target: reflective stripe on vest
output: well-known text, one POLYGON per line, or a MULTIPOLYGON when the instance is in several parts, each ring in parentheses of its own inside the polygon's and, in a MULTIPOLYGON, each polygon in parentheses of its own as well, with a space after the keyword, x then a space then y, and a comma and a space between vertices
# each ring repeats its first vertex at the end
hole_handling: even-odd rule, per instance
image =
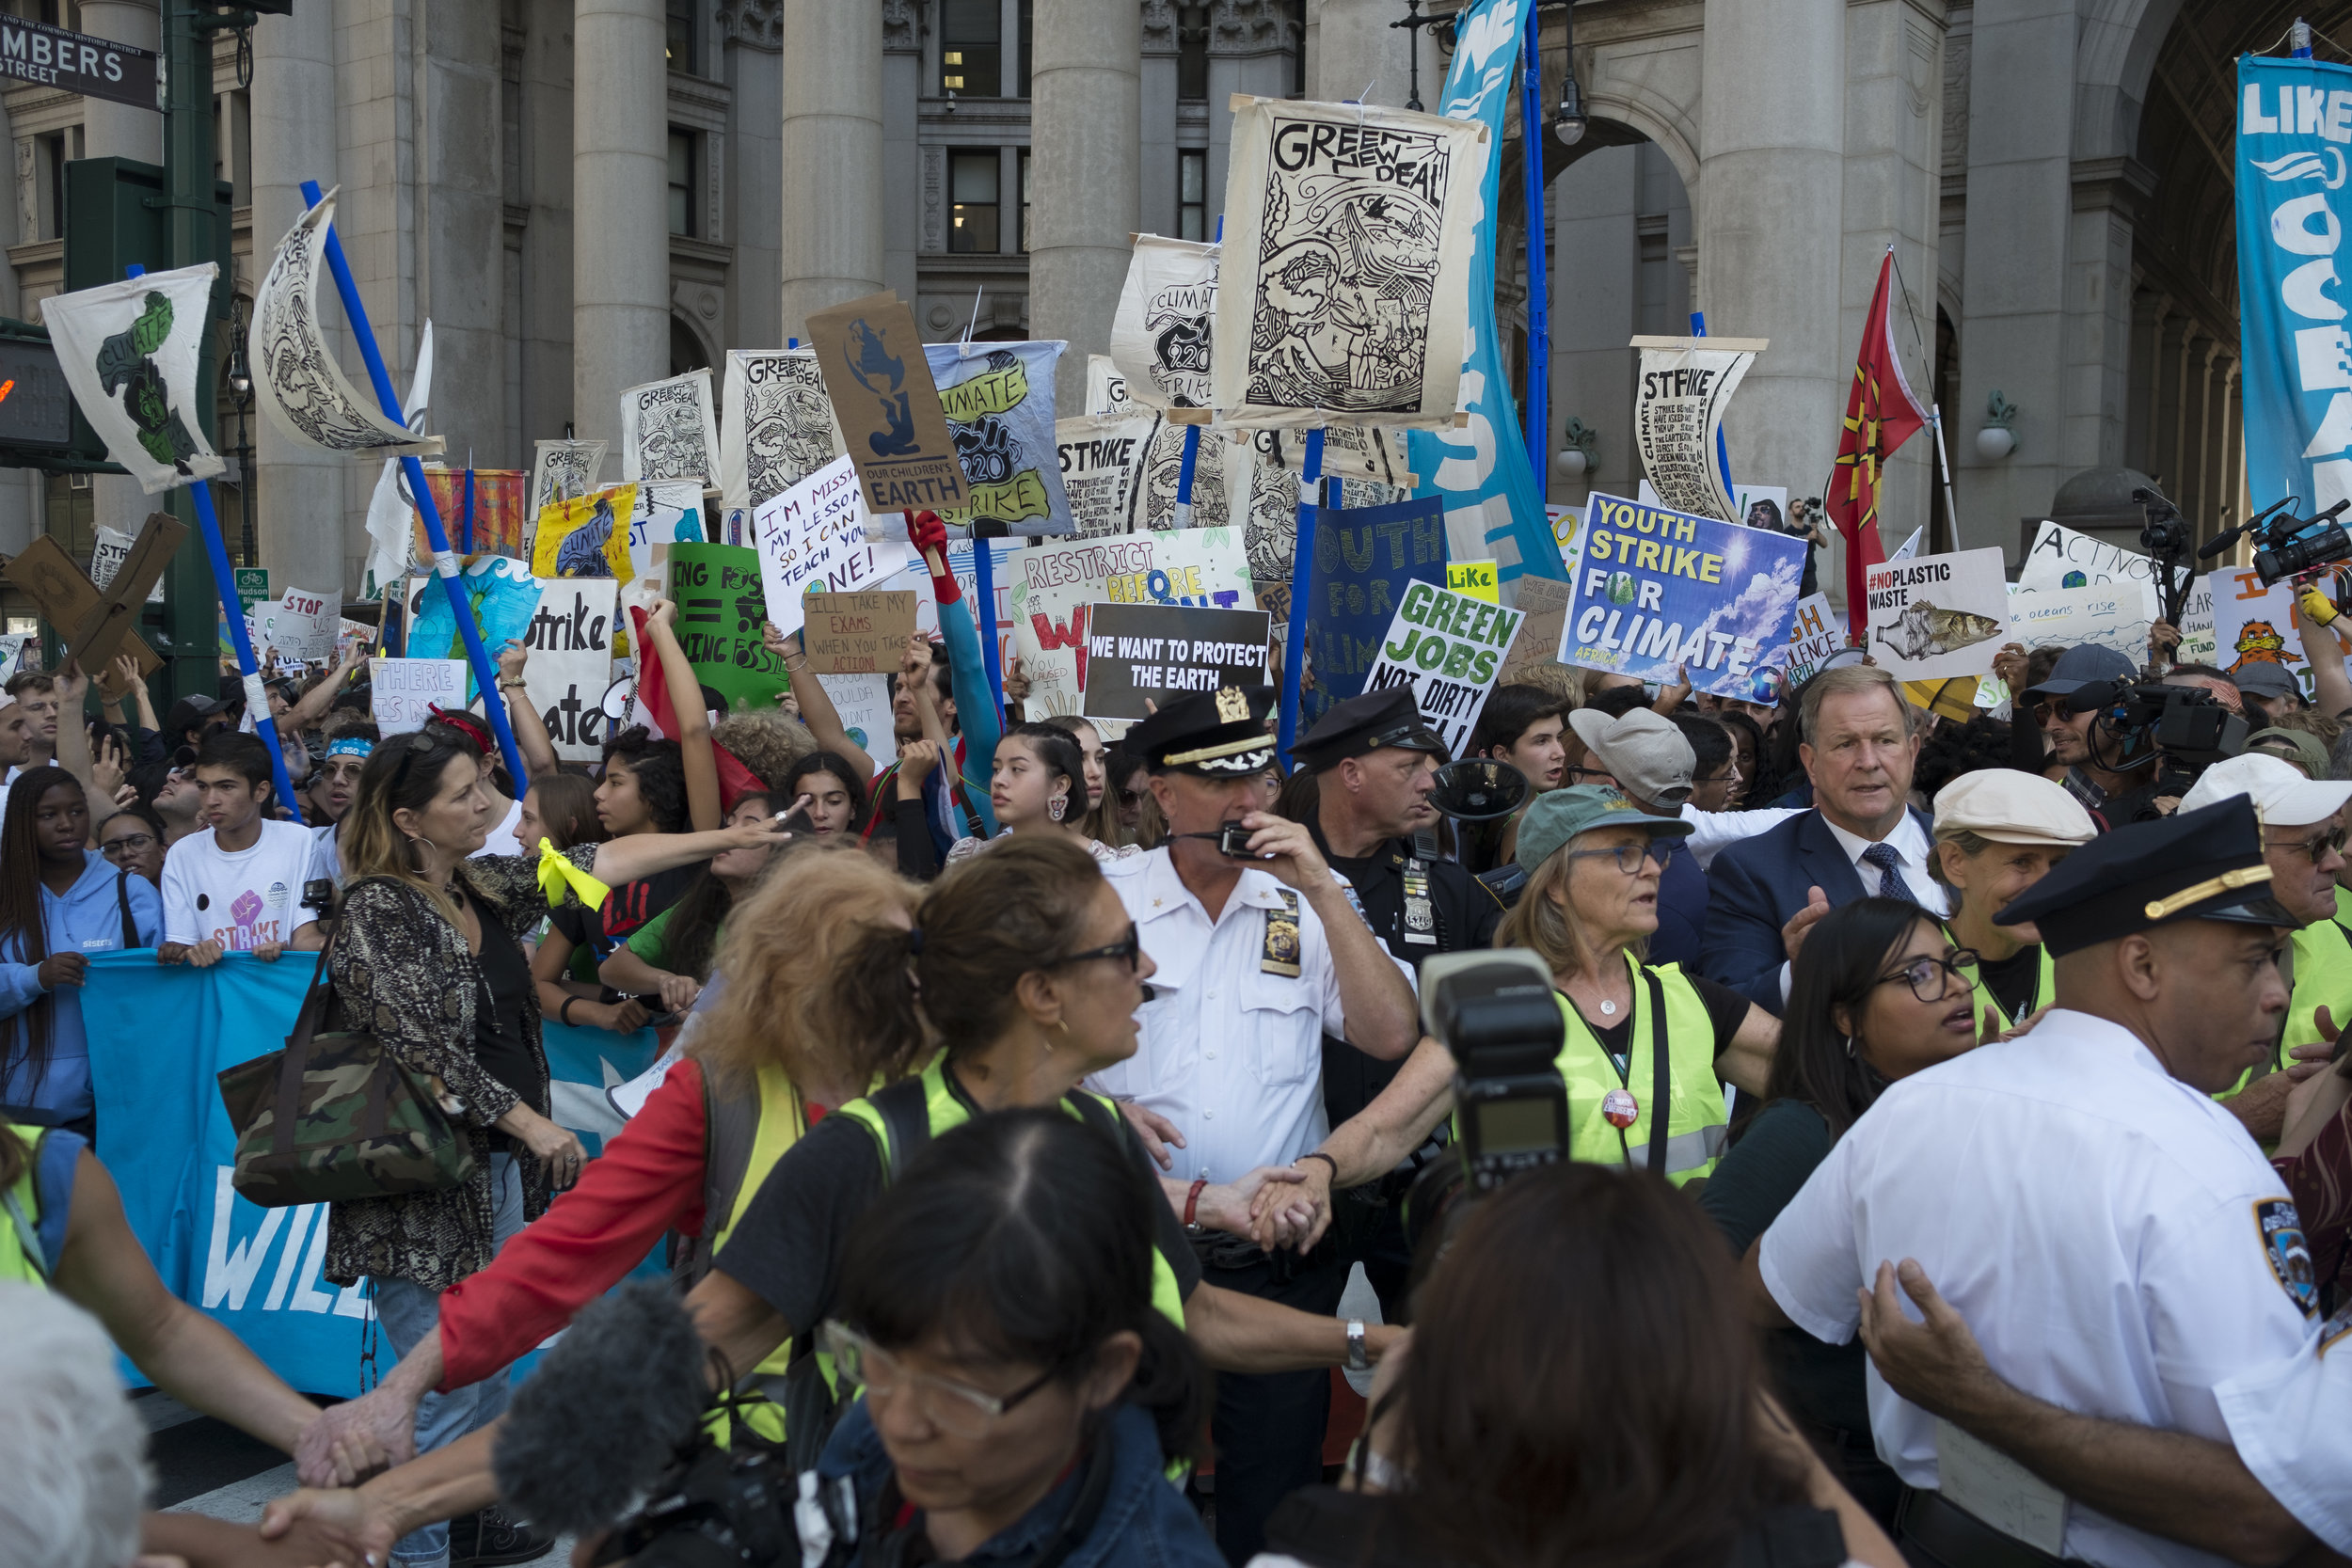
MULTIPOLYGON (((2003 1029, 2013 1028, 2017 1022, 1986 983, 1980 962, 1977 968, 1972 985, 1972 1022, 1980 1031, 1988 1011, 1997 1017, 2003 1029)), ((2054 962, 2045 945, 2038 948, 2039 956, 2036 985, 2028 1013, 2050 1003, 2055 995, 2054 962)), ((1944 930, 1947 942, 1956 947, 1960 945, 1947 927, 1944 930)))
POLYGON ((46 1289, 50 1261, 45 1258, 39 1235, 40 1213, 38 1191, 38 1172, 41 1140, 46 1128, 0 1123, 0 1127, 23 1148, 25 1164, 20 1180, 0 1195, 0 1281, 24 1283, 46 1289))
MULTIPOLYGON (((1567 1036, 1555 1064, 1566 1089, 1571 1128, 1569 1157, 1576 1161, 1645 1168, 1654 1118, 1655 1052, 1659 1037, 1659 1021, 1651 1017, 1644 969, 1628 955, 1633 1012, 1628 1071, 1620 1078, 1605 1048, 1564 995, 1557 996, 1567 1036), (1602 1096, 1618 1088, 1634 1094, 1639 1107, 1635 1123, 1621 1132, 1601 1115, 1602 1096)), ((1714 1066, 1714 1029, 1702 998, 1677 964, 1655 967, 1665 999, 1664 1036, 1671 1083, 1664 1175, 1677 1185, 1712 1174, 1727 1137, 1727 1113, 1714 1066)))
MULTIPOLYGON (((970 1120, 970 1110, 949 1086, 944 1054, 925 1069, 919 1078, 902 1082, 834 1112, 861 1123, 876 1140, 887 1184, 920 1149, 898 1147, 891 1126, 894 1111, 913 1112, 914 1094, 920 1093, 920 1136, 932 1139, 970 1120)), ((1184 1307, 1172 1266, 1154 1237, 1152 1306, 1181 1330, 1185 1326, 1184 1307)), ((1111 1101, 1083 1089, 1074 1089, 1059 1102, 1068 1115, 1124 1136, 1122 1119, 1111 1101)))

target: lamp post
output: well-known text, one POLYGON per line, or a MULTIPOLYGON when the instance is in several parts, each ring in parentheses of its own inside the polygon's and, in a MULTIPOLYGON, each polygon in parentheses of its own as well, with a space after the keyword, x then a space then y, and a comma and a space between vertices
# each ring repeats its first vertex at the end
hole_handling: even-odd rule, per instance
POLYGON ((241 562, 248 567, 256 563, 257 544, 255 534, 252 461, 254 451, 250 438, 249 415, 253 403, 253 384, 246 354, 246 314, 244 300, 232 297, 230 324, 231 342, 224 377, 238 421, 238 443, 230 450, 238 459, 241 525, 241 562))
POLYGON ((1451 24, 1452 18, 1426 17, 1421 14, 1422 0, 1406 0, 1408 13, 1406 17, 1388 24, 1392 29, 1400 28, 1408 30, 1409 88, 1406 108, 1416 113, 1424 110, 1418 90, 1418 44, 1421 28, 1451 24))

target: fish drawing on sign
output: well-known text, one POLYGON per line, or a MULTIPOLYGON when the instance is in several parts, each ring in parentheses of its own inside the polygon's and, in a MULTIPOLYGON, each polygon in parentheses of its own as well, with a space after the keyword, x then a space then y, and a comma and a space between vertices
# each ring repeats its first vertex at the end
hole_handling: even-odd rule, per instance
POLYGON ((1913 600, 1894 624, 1877 628, 1876 639, 1888 644, 1899 657, 1913 661, 1947 655, 2003 634, 2006 628, 2002 621, 1976 613, 1938 608, 1925 599, 1913 600))
POLYGON ((881 336, 862 318, 850 325, 858 344, 856 356, 848 362, 852 374, 880 403, 889 430, 869 434, 869 445, 875 456, 897 456, 914 452, 917 444, 907 393, 903 389, 905 368, 903 360, 890 356, 881 336), (887 386, 877 385, 877 377, 886 380, 887 386))
POLYGON ((610 498, 599 497, 589 520, 559 543, 556 561, 557 576, 571 578, 611 578, 613 574, 604 551, 614 529, 614 515, 610 498))

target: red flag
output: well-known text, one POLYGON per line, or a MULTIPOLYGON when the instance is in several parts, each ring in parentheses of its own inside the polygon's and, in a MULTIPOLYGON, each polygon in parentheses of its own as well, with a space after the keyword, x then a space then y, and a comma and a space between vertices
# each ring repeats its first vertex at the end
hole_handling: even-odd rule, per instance
POLYGON ((1866 572, 1885 559, 1878 520, 1882 477, 1886 460, 1930 420, 1908 387, 1894 342, 1890 295, 1893 278, 1893 250, 1888 249, 1867 315, 1845 416, 1831 492, 1824 507, 1847 543, 1846 585, 1851 632, 1859 641, 1867 622, 1866 572))
MULTIPOLYGON (((640 718, 655 738, 675 738, 680 731, 660 659, 654 655, 647 629, 645 610, 633 605, 629 610, 633 626, 632 646, 640 652, 636 697, 640 718)), ((714 739, 712 747, 721 787, 723 810, 730 810, 746 795, 767 792, 768 785, 714 739)))

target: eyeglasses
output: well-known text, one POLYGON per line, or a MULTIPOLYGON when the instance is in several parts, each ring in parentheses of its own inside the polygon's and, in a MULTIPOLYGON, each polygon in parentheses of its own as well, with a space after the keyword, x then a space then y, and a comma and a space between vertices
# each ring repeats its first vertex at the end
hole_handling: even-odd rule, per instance
POLYGON ((145 849, 156 842, 154 836, 149 833, 138 833, 124 836, 101 845, 101 852, 111 857, 119 853, 134 853, 145 849))
POLYGON ((870 1405, 886 1402, 904 1390, 918 1391, 923 1417, 952 1436, 977 1441, 991 1435, 995 1421, 1050 1384, 1063 1369, 1053 1367, 1009 1395, 993 1395, 956 1381, 910 1370, 862 1335, 837 1322, 826 1323, 819 1340, 833 1358, 838 1378, 864 1388, 870 1405))
POLYGON ((1096 959, 1123 960, 1131 974, 1137 969, 1141 951, 1137 927, 1131 921, 1124 940, 1109 945, 1072 954, 1039 966, 1042 968, 1056 968, 1096 959))
POLYGON ((1973 978, 1960 974, 1963 969, 1974 970, 1979 962, 1979 956, 1976 950, 1956 947, 1941 957, 1921 957, 1911 961, 1899 969, 1879 977, 1874 986, 1901 981, 1907 982, 1915 997, 1922 1003, 1932 1004, 1945 1000, 1955 982, 1964 990, 1973 988, 1973 978))
POLYGON ((1566 774, 1580 779, 1589 777, 1610 780, 1614 777, 1608 769, 1579 767, 1565 768, 1566 774))
POLYGON ((1570 859, 1611 858, 1620 872, 1629 876, 1638 875, 1645 861, 1655 859, 1662 869, 1670 853, 1661 839, 1653 836, 1639 844, 1622 844, 1605 848, 1567 852, 1570 859))
POLYGON ((2330 853, 2341 851, 2347 841, 2346 830, 2337 829, 2302 840, 2265 840, 2265 847, 2291 849, 2309 858, 2315 867, 2330 853))

